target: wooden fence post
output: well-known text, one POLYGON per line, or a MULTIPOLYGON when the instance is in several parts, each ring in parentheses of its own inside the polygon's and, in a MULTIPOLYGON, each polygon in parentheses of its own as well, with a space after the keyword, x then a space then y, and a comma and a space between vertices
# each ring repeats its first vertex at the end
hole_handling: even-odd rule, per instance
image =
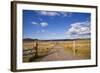
POLYGON ((35 57, 38 57, 38 41, 36 39, 36 43, 35 50, 36 50, 35 57))
POLYGON ((76 50, 75 52, 76 48, 75 46, 76 46, 75 42, 76 43, 74 39, 73 44, 73 52, 75 56, 76 52, 76 50))

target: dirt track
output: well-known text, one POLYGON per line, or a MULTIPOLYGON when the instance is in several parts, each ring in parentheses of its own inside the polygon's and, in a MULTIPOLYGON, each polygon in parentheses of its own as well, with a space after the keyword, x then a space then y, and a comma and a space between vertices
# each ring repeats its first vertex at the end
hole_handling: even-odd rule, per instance
POLYGON ((67 53, 62 46, 55 45, 57 46, 54 46, 52 50, 48 53, 48 55, 40 59, 42 60, 39 61, 51 61, 64 60, 75 60, 80 59, 73 54, 68 51, 67 53))

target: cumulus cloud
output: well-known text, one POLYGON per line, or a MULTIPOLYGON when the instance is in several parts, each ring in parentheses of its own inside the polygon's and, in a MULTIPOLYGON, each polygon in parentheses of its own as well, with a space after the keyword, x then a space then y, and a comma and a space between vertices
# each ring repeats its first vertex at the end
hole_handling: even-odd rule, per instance
POLYGON ((60 12, 60 15, 64 16, 62 17, 67 17, 65 16, 69 17, 73 14, 70 12, 60 12))
POLYGON ((37 13, 41 14, 39 15, 50 16, 65 16, 63 17, 67 16, 71 16, 72 13, 70 12, 63 12, 51 11, 38 11, 37 13))
POLYGON ((32 24, 37 25, 38 25, 38 23, 33 21, 32 24))
POLYGON ((66 33, 67 33, 67 35, 78 37, 85 37, 83 36, 87 37, 85 36, 90 36, 91 33, 90 22, 88 21, 84 22, 77 22, 70 25, 71 26, 66 33))
POLYGON ((49 26, 48 25, 48 23, 46 22, 42 22, 39 24, 43 27, 49 26))
POLYGON ((40 11, 41 16, 42 15, 51 16, 59 16, 59 13, 51 11, 40 11))
POLYGON ((35 22, 33 20, 32 24, 37 25, 41 25, 39 26, 44 27, 48 26, 48 23, 46 22, 39 22, 41 23, 35 22))

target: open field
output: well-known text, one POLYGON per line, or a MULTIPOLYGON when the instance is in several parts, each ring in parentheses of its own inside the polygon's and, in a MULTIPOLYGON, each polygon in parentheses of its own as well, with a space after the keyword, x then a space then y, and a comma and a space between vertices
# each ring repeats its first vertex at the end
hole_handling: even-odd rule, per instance
POLYGON ((90 59, 91 57, 91 44, 90 39, 84 39, 86 40, 82 39, 84 40, 76 39, 78 40, 66 40, 62 41, 64 40, 60 41, 62 40, 52 41, 48 40, 50 41, 37 41, 39 42, 33 41, 23 42, 23 49, 24 47, 23 52, 23 62, 27 62, 42 61, 49 61, 64 60, 75 60, 90 59))

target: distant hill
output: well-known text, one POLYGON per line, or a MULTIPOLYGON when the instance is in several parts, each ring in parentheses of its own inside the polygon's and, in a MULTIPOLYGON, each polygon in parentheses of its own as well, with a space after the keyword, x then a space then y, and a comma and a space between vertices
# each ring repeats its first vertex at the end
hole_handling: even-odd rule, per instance
POLYGON ((41 41, 67 41, 80 40, 90 40, 90 38, 83 38, 71 39, 55 39, 43 40, 34 39, 28 38, 23 39, 24 42, 28 42, 41 41))
POLYGON ((36 39, 26 38, 22 40, 25 42, 32 42, 37 40, 39 39, 36 39))

